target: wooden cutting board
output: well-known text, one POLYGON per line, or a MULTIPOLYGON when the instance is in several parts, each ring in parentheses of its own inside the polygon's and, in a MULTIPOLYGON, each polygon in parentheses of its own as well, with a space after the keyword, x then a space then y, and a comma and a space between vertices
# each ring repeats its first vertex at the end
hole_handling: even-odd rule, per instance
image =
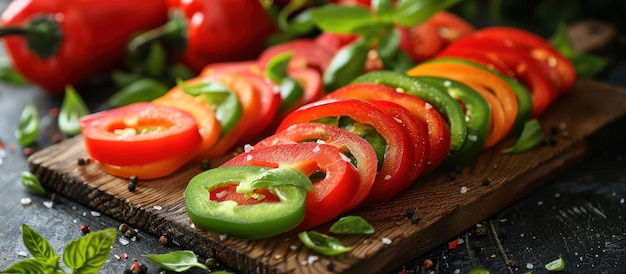
MULTIPOLYGON (((190 224, 185 212, 183 192, 189 179, 202 170, 199 164, 189 165, 169 177, 150 181, 140 181, 135 192, 127 191, 127 180, 110 176, 102 172, 96 164, 78 165, 78 159, 87 157, 81 135, 35 153, 29 160, 31 171, 38 176, 45 187, 55 192, 110 216, 158 236, 165 235, 183 247, 205 257, 215 257, 223 264, 245 273, 379 273, 391 270, 438 245, 448 241, 457 235, 508 206, 558 174, 579 163, 592 153, 626 138, 626 90, 591 80, 580 80, 570 93, 563 96, 540 119, 543 130, 550 142, 529 152, 515 155, 503 155, 500 150, 513 144, 515 140, 509 140, 494 148, 483 152, 476 160, 458 172, 454 179, 444 170, 420 179, 408 190, 386 203, 357 209, 349 214, 364 216, 377 230, 373 235, 335 236, 345 244, 354 248, 349 253, 334 257, 319 256, 303 246, 295 235, 281 235, 270 239, 247 241, 194 229, 190 224), (407 210, 413 210, 420 219, 416 224, 407 217, 407 210)), ((315 229, 328 234, 329 223, 315 229)))

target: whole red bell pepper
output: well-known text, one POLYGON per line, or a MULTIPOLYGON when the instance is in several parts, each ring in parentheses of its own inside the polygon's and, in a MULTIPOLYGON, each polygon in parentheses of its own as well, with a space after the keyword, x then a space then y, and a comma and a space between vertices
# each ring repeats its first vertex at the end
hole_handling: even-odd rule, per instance
POLYGON ((41 87, 50 95, 62 95, 67 85, 77 85, 84 82, 87 78, 123 62, 130 37, 137 33, 160 25, 167 21, 167 8, 164 1, 144 0, 16 0, 11 2, 2 15, 0 32, 14 68, 31 81, 41 87))
POLYGON ((195 72, 199 72, 208 64, 219 62, 255 59, 265 47, 265 42, 277 29, 275 24, 265 9, 258 0, 230 0, 226 1, 204 0, 167 0, 171 20, 166 24, 135 37, 128 47, 133 51, 154 41, 163 41, 174 47, 176 58, 195 72))

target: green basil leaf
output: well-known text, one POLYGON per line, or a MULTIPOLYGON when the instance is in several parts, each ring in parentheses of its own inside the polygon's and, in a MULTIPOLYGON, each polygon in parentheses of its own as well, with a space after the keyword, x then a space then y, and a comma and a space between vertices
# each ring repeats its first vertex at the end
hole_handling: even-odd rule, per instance
POLYGON ((475 268, 471 269, 468 273, 469 274, 490 274, 490 271, 486 269, 480 268, 475 268))
POLYGON ((330 92, 343 86, 348 84, 354 79, 362 74, 367 60, 367 55, 373 44, 368 39, 360 38, 345 46, 338 51, 333 57, 328 67, 323 75, 323 79, 325 90, 330 92))
POLYGON ((281 9, 277 16, 276 20, 279 27, 283 32, 298 35, 306 34, 314 30, 315 26, 310 11, 306 9, 293 16, 297 12, 301 10, 308 4, 309 0, 292 0, 285 6, 281 9))
POLYGON ((281 94, 282 102, 278 112, 280 113, 288 109, 302 98, 304 91, 297 81, 289 76, 287 72, 288 66, 294 52, 285 52, 276 55, 270 59, 266 67, 265 76, 277 84, 281 94))
POLYGON ((558 259, 555 260, 545 265, 545 269, 549 271, 560 271, 564 270, 565 266, 565 262, 562 254, 560 254, 558 259))
POLYGON ((196 255, 191 251, 178 251, 165 254, 149 254, 143 256, 160 267, 166 270, 170 271, 179 272, 183 272, 188 270, 193 267, 198 267, 204 269, 209 269, 206 265, 199 263, 196 255))
POLYGON ((414 26, 427 20, 433 15, 438 12, 446 9, 461 1, 462 0, 401 0, 397 5, 393 15, 394 22, 405 27, 414 26))
POLYGON ((0 81, 10 84, 20 86, 28 85, 30 82, 25 77, 15 70, 9 58, 5 56, 6 57, 0 58, 0 81))
POLYGON ((0 273, 18 273, 22 274, 43 273, 57 273, 57 267, 59 266, 51 267, 46 261, 36 258, 28 258, 18 262, 14 264, 6 270, 1 270, 0 273))
POLYGON ((373 226, 366 221, 366 220, 359 216, 346 216, 341 218, 333 224, 330 228, 329 232, 336 234, 371 234, 375 231, 373 226))
POLYGON ((150 44, 150 49, 147 57, 145 63, 145 67, 146 75, 153 77, 159 77, 164 74, 167 67, 167 55, 164 48, 162 44, 156 42, 150 44))
POLYGON ((322 31, 336 33, 359 33, 358 29, 365 28, 381 24, 373 14, 372 14, 368 8, 362 6, 352 5, 337 5, 329 4, 316 8, 310 9, 311 16, 314 22, 322 31))
POLYGON ((393 14, 394 9, 393 2, 394 1, 388 0, 372 0, 371 3, 372 8, 376 14, 376 15, 380 17, 382 21, 389 22, 393 22, 391 21, 393 14))
POLYGON ((564 55, 568 57, 574 55, 573 46, 571 40, 568 35, 566 26, 564 23, 560 23, 555 33, 550 40, 551 44, 560 52, 564 55))
POLYGON ((15 133, 16 138, 19 144, 23 147, 29 146, 35 142, 40 129, 40 122, 37 109, 33 103, 28 103, 23 110, 21 114, 18 127, 15 133))
POLYGON ((313 191, 313 185, 310 179, 303 173, 290 168, 270 168, 272 169, 267 169, 257 175, 249 182, 241 182, 236 189, 238 193, 249 193, 256 189, 266 189, 283 185, 291 185, 300 187, 308 191, 313 191))
POLYGON ((172 79, 176 79, 187 80, 192 78, 196 76, 194 72, 186 66, 180 63, 176 63, 169 67, 169 72, 172 79))
POLYGON ((69 242, 66 246, 63 255, 63 260, 66 266, 67 266, 74 270, 74 273, 97 273, 105 263, 111 250, 117 234, 117 230, 113 228, 109 228, 101 231, 91 232, 76 240, 69 242))
POLYGON ((527 121, 524 125, 522 132, 516 144, 512 147, 502 150, 502 152, 508 154, 519 153, 527 151, 535 147, 540 144, 544 139, 544 135, 541 129, 541 126, 538 120, 532 119, 527 121))
POLYGON ((59 257, 54 250, 47 240, 27 225, 22 223, 22 238, 24 245, 28 250, 33 257, 41 260, 46 261, 50 259, 58 261, 59 257))
POLYGON ((142 74, 138 73, 130 73, 122 71, 113 71, 110 75, 114 85, 118 88, 123 88, 143 78, 144 77, 142 74))
POLYGON ((40 195, 42 196, 46 194, 46 190, 41 186, 40 182, 36 176, 30 172, 28 171, 24 171, 21 175, 22 186, 23 185, 30 191, 35 194, 40 195))
POLYGON ((398 31, 394 28, 388 28, 379 38, 378 45, 377 49, 378 55, 381 59, 386 69, 394 68, 395 64, 395 57, 399 49, 400 39, 400 35, 398 31))
POLYGON ((288 77, 287 70, 290 61, 293 55, 292 51, 281 53, 276 55, 271 58, 266 66, 265 76, 274 82, 280 82, 284 78, 288 77))
POLYGON ((90 113, 86 105, 80 96, 72 86, 68 86, 65 93, 63 102, 59 113, 58 120, 58 124, 60 131, 64 134, 71 136, 79 134, 81 132, 78 120, 81 117, 90 113))
POLYGON ((243 114, 243 109, 236 94, 226 86, 218 82, 208 81, 210 82, 203 82, 192 85, 188 85, 179 79, 179 85, 183 90, 185 92, 193 96, 202 96, 204 100, 213 110, 221 126, 221 135, 224 135, 235 127, 243 114))
POLYGON ((341 254, 347 252, 352 248, 344 246, 339 240, 324 234, 318 232, 312 231, 299 232, 298 236, 302 243, 308 248, 314 251, 327 256, 333 256, 341 254))
POLYGON ((582 77, 593 76, 601 72, 607 65, 607 60, 601 57, 589 54, 578 54, 568 57, 573 64, 576 70, 577 75, 582 77))
POLYGON ((126 86, 114 94, 108 101, 111 106, 118 107, 127 105, 138 102, 150 101, 162 96, 168 92, 169 88, 162 82, 149 78, 142 78, 126 86))

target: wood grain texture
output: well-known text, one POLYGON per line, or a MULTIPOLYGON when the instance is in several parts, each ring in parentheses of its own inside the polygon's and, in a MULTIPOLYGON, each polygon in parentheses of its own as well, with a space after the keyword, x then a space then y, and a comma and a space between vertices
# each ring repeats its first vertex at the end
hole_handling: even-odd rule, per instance
MULTIPOLYGON (((509 140, 484 152, 474 161, 459 171, 455 179, 450 179, 444 170, 420 179, 408 190, 386 203, 356 209, 349 214, 361 215, 375 227, 376 231, 373 235, 360 235, 336 236, 345 244, 354 248, 350 253, 334 257, 320 256, 304 248, 295 235, 282 235, 262 240, 246 241, 194 229, 189 222, 184 208, 183 191, 190 178, 202 171, 199 165, 188 165, 170 177, 148 181, 140 181, 135 192, 128 192, 126 180, 104 174, 96 164, 77 165, 78 159, 87 157, 80 135, 38 152, 29 158, 30 170, 39 177, 45 187, 89 207, 155 235, 165 235, 183 247, 206 257, 214 257, 224 264, 245 273, 376 273, 391 269, 427 251, 494 214, 535 189, 561 172, 581 162, 592 152, 626 138, 626 90, 590 80, 580 80, 572 92, 565 95, 540 119, 546 136, 555 141, 551 144, 542 146, 530 152, 514 155, 503 155, 499 149, 513 145, 514 140, 509 140), (420 219, 416 224, 406 217, 407 209, 413 209, 420 219), (383 237, 392 241, 385 245, 383 237), (461 187, 467 187, 467 192, 462 193, 461 187)), ((315 229, 327 234, 328 223, 315 229)))

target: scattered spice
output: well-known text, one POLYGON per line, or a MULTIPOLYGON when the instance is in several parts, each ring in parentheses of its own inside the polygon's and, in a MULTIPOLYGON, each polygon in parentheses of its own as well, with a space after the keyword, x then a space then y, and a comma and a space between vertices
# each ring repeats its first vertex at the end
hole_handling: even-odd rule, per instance
POLYGON ((90 231, 90 227, 88 225, 82 224, 80 227, 80 229, 83 234, 84 235, 89 233, 90 231))
POLYGON ((55 118, 59 115, 60 109, 58 107, 54 107, 52 108, 48 111, 48 115, 53 118, 55 118))
POLYGON ((27 157, 31 156, 34 152, 34 149, 30 147, 25 147, 23 150, 23 155, 27 157))
POLYGON ((62 140, 62 136, 59 134, 54 134, 52 137, 52 142, 55 144, 57 144, 61 142, 62 140))
POLYGON ((125 253, 123 253, 118 256, 122 259, 127 259, 128 255, 125 253))
POLYGON ((90 161, 90 159, 88 158, 82 158, 82 157, 77 160, 77 164, 80 166, 83 166, 89 163, 90 161))
POLYGON ((478 250, 482 248, 482 243, 479 241, 475 241, 473 242, 473 246, 475 249, 479 249, 478 250))
POLYGON ((216 259, 211 257, 210 257, 205 260, 205 265, 210 268, 212 268, 216 266, 218 265, 216 264, 218 264, 216 259))
POLYGON ((410 209, 412 208, 406 210, 406 215, 408 219, 411 219, 415 214, 415 213, 414 209, 410 209))
POLYGON ((134 192, 136 190, 136 186, 138 182, 138 177, 133 175, 134 176, 130 176, 128 185, 128 189, 130 192, 134 192))
POLYGON ((330 272, 334 271, 334 267, 335 267, 333 262, 332 261, 328 261, 326 265, 326 269, 330 272))
POLYGON ((476 231, 476 235, 479 236, 485 236, 487 233, 487 228, 485 226, 481 225, 479 226, 477 226, 475 230, 476 231))
POLYGON ((204 160, 201 162, 201 166, 203 170, 208 170, 212 168, 212 165, 210 161, 208 160, 204 160))
POLYGON ((137 235, 136 234, 136 233, 134 229, 127 229, 125 233, 124 234, 127 238, 131 238, 137 235))
POLYGON ((167 245, 169 242, 169 240, 167 236, 163 235, 161 237, 160 235, 159 242, 163 245, 167 245))
POLYGON ((459 241, 459 239, 456 239, 448 243, 449 250, 450 249, 456 249, 458 245, 459 241))
POLYGON ((510 260, 507 262, 507 266, 510 267, 515 267, 516 265, 516 261, 512 260, 510 260))
POLYGON ((483 177, 482 184, 484 186, 489 186, 491 182, 491 179, 489 177, 485 177, 484 179, 483 177))
POLYGON ((448 171, 447 177, 449 181, 455 180, 457 176, 457 174, 453 171, 449 172, 448 171))
POLYGON ((432 260, 430 259, 425 259, 423 263, 424 270, 425 269, 429 269, 433 267, 433 265, 434 265, 432 260))
POLYGON ((127 224, 125 223, 121 223, 118 229, 121 233, 126 233, 126 232, 129 228, 127 224))

